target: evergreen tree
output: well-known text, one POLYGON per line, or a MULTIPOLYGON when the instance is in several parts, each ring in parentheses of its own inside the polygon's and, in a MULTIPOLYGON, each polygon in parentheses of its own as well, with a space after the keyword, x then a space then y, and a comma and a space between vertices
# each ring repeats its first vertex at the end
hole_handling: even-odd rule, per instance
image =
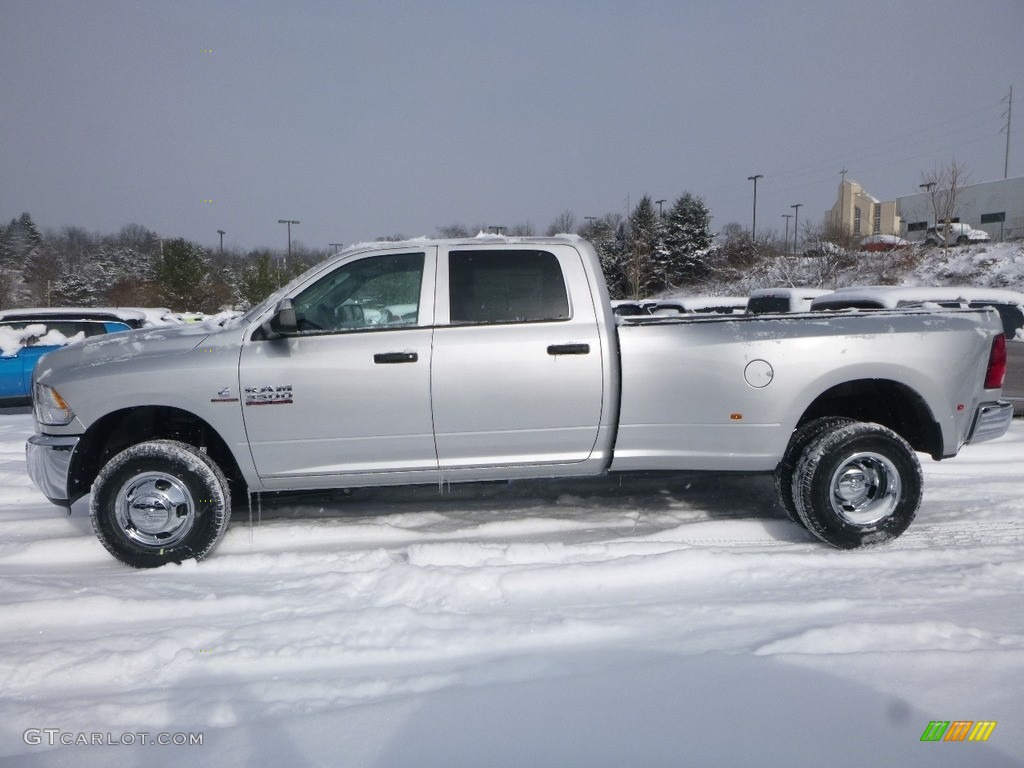
POLYGON ((10 228, 0 224, 0 270, 13 267, 14 262, 14 250, 9 233, 10 228))
POLYGON ((52 283, 48 292, 53 304, 72 306, 97 306, 98 302, 95 299, 96 286, 90 274, 76 265, 70 265, 66 263, 61 265, 56 279, 52 283))
POLYGON ((707 276, 708 266, 704 258, 712 242, 709 213, 703 199, 688 192, 675 201, 667 216, 665 222, 664 249, 657 254, 657 268, 667 287, 696 282, 707 276))
POLYGON ((256 256, 255 264, 245 268, 241 281, 240 292, 242 300, 250 306, 256 305, 272 293, 278 286, 278 273, 271 260, 271 253, 267 250, 254 252, 256 256))
POLYGON ((595 247, 611 299, 620 299, 626 295, 626 281, 623 267, 626 250, 626 229, 619 215, 609 214, 589 226, 586 235, 595 247))
POLYGON ((36 226, 28 212, 24 212, 19 218, 18 222, 27 246, 26 251, 37 247, 42 243, 42 238, 36 226))
POLYGON ((12 219, 5 231, 6 246, 12 258, 20 264, 32 251, 40 246, 42 238, 36 226, 28 212, 24 212, 17 219, 12 219))
POLYGON ((158 282, 163 304, 176 311, 184 311, 193 310, 204 304, 211 292, 211 287, 208 283, 210 275, 208 254, 201 246, 181 238, 166 241, 155 265, 155 276, 158 282))
POLYGON ((0 309, 11 304, 13 284, 12 273, 14 261, 13 252, 8 235, 8 228, 0 224, 0 309))
POLYGON ((655 258, 658 242, 658 233, 657 218, 650 195, 644 195, 632 212, 629 219, 629 235, 628 246, 623 265, 623 269, 628 297, 636 299, 645 297, 656 285, 655 258))
POLYGON ((27 259, 31 257, 39 248, 42 242, 42 238, 29 213, 25 212, 19 217, 11 220, 10 224, 4 228, 0 237, 0 268, 15 269, 20 270, 27 259))

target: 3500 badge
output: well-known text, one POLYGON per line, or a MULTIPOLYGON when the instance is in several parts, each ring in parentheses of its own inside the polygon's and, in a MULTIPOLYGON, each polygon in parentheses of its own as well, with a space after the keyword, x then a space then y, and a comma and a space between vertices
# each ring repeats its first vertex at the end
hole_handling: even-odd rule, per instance
POLYGON ((278 386, 248 387, 244 388, 244 402, 246 406, 255 405, 290 404, 293 402, 292 389, 292 385, 282 385, 278 386))

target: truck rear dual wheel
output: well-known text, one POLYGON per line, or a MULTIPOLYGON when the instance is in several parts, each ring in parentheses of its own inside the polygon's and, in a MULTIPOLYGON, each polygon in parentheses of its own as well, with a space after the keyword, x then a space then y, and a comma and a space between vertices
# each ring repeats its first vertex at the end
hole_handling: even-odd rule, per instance
POLYGON ((820 539, 838 548, 850 549, 891 540, 904 532, 913 520, 921 501, 923 484, 920 464, 911 446, 892 430, 877 424, 853 422, 822 433, 809 443, 802 453, 795 470, 793 496, 798 515, 805 526, 820 539))
POLYGON ((815 419, 805 423, 796 430, 790 440, 782 460, 777 467, 774 476, 776 493, 790 520, 802 526, 804 525, 798 513, 793 494, 796 469, 802 455, 808 446, 822 436, 835 430, 840 427, 855 423, 853 418, 832 416, 815 419))
POLYGON ((189 559, 202 559, 212 551, 225 533, 230 515, 230 496, 227 480, 217 465, 204 453, 189 444, 171 440, 154 440, 135 445, 114 456, 103 468, 93 485, 90 512, 93 528, 100 541, 115 558, 132 567, 148 568, 189 559))

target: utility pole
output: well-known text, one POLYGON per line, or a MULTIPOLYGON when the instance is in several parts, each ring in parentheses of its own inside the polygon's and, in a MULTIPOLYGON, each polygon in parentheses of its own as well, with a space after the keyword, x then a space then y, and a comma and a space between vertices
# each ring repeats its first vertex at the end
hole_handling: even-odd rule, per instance
POLYGON ((335 254, 337 254, 342 246, 343 246, 343 243, 329 243, 329 246, 335 248, 335 254))
POLYGON ((789 224, 789 220, 794 216, 791 214, 783 214, 782 216, 786 221, 786 232, 784 241, 786 250, 788 250, 788 246, 789 240, 788 241, 789 224))
POLYGON ((798 229, 798 209, 804 205, 802 204, 795 204, 790 206, 795 210, 794 217, 794 255, 797 255, 798 229))
POLYGON ((1010 136, 1012 108, 1012 86, 1011 84, 1008 96, 999 103, 1007 103, 1007 108, 1003 116, 1006 118, 1006 124, 1004 128, 1001 132, 1005 131, 1006 135, 1006 145, 1004 163, 1004 180, 1008 177, 1009 152, 1010 148, 1010 136))
POLYGON ((288 245, 287 258, 285 262, 283 272, 287 273, 287 265, 288 261, 291 257, 291 225, 294 224, 298 225, 300 222, 297 220, 278 220, 278 223, 283 223, 287 225, 288 233, 288 245))
POLYGON ((665 199, 661 199, 654 202, 659 206, 659 221, 663 216, 662 207, 664 202, 666 202, 666 200, 665 199))
POLYGON ((223 255, 223 237, 226 231, 219 229, 217 231, 220 237, 220 241, 219 252, 222 257, 223 255))
POLYGON ((747 177, 749 178, 747 179, 753 181, 753 213, 752 217, 751 240, 753 241, 756 236, 756 219, 757 197, 757 183, 758 179, 763 178, 763 174, 758 174, 747 177))

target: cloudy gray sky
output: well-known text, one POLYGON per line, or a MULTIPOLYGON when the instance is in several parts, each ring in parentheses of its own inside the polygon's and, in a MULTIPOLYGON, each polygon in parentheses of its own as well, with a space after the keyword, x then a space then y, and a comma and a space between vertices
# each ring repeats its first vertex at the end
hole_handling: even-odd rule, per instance
POLYGON ((528 221, 540 232, 565 208, 580 217, 623 211, 644 193, 671 201, 688 190, 705 198, 717 228, 733 220, 750 225, 753 174, 764 174, 758 185, 758 229, 783 229, 791 204, 801 203, 800 220, 819 220, 834 201, 841 168, 881 200, 916 192, 923 170, 958 159, 978 182, 1003 177, 1005 96, 1015 86, 1010 176, 1024 175, 1024 4, 1021 0, 789 2, 746 0, 554 0, 200 1, 0 0, 0 220, 29 211, 41 227, 73 225, 110 233, 131 222, 215 247, 224 228, 226 247, 284 246, 287 232, 277 219, 297 219, 292 238, 318 248, 391 234, 428 235, 444 224, 511 225, 528 221))

